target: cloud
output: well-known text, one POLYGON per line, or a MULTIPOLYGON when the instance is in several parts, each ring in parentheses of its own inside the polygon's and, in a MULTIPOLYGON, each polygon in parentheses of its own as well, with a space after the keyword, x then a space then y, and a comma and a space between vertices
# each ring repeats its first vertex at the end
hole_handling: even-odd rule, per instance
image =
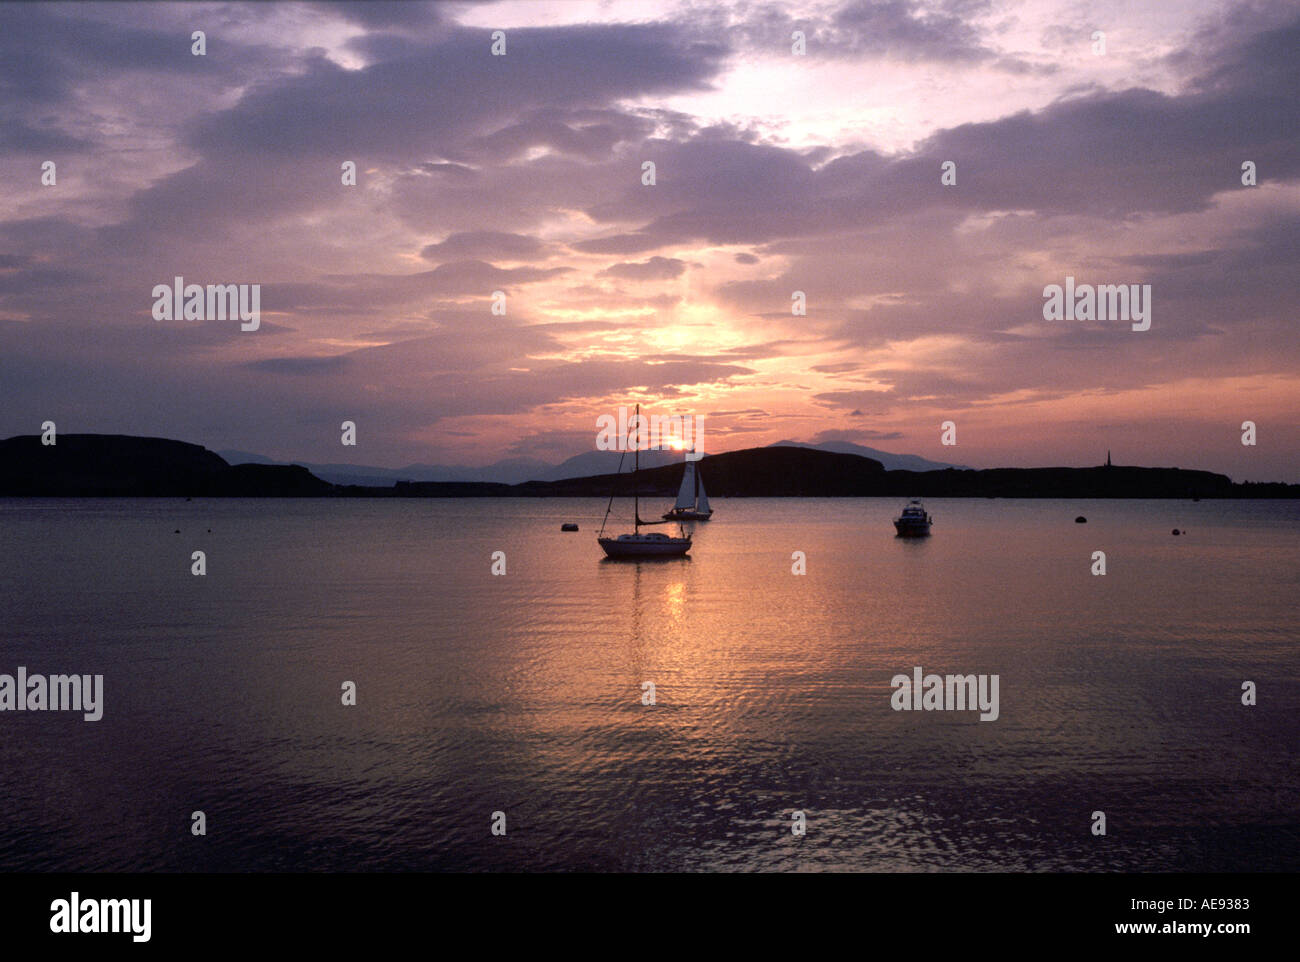
POLYGON ((336 437, 340 407, 384 425, 381 443, 414 458, 456 418, 494 418, 496 451, 550 423, 552 404, 571 411, 619 397, 679 399, 738 414, 748 438, 797 422, 802 437, 854 423, 887 436, 942 408, 1002 420, 1001 436, 1019 436, 1016 410, 1041 404, 1033 425, 1054 423, 1044 414, 1148 389, 1173 395, 1192 378, 1213 393, 1234 377, 1272 378, 1259 406, 1280 409, 1299 364, 1291 300, 1300 254, 1298 17, 1284 3, 1215 10, 1197 27, 1194 2, 1126 21, 1126 70, 1015 47, 1057 22, 1077 47, 1074 8, 1025 6, 1013 19, 981 0, 854 2, 791 14, 783 3, 688 5, 652 21, 543 25, 526 4, 511 13, 508 57, 494 58, 467 5, 212 5, 207 59, 188 54, 193 6, 90 5, 7 7, 0 43, 0 149, 11 190, 0 226, 0 362, 4 419, 20 428, 54 408, 79 423, 228 439, 227 447, 256 447, 258 439, 336 437), (1140 336, 1120 325, 1043 323, 1041 289, 1070 273, 1083 280, 1151 283, 1156 301, 1153 329, 1140 336), (179 274, 196 283, 261 283, 263 330, 152 322, 149 290, 179 274), (756 66, 868 78, 777 124, 751 71, 756 66), (925 117, 937 97, 965 107, 972 121, 936 127, 925 117), (1007 84, 1006 106, 972 101, 991 72, 1007 84), (875 135, 893 122, 918 137, 888 150, 875 135), (59 187, 39 187, 42 152, 58 155, 59 187), (789 67, 789 32, 806 30, 810 56, 789 67), (927 92, 920 99, 876 100, 893 83, 927 92), (508 317, 489 313, 491 291, 509 291, 508 317), (791 291, 808 293, 808 316, 790 315, 791 291), (1245 159, 1258 164, 1259 187, 1239 183, 1245 159), (957 164, 957 187, 939 184, 943 161, 957 164), (341 161, 357 162, 357 185, 340 183, 341 161), (641 185, 642 161, 656 162, 657 184, 641 185))
POLYGON ((967 61, 988 59, 994 55, 983 43, 978 32, 968 21, 973 7, 986 5, 966 4, 962 15, 951 14, 907 0, 854 0, 837 10, 832 19, 832 44, 854 52, 894 56, 917 56, 940 61, 967 61))
POLYGON ((619 262, 601 271, 601 275, 636 281, 667 280, 679 277, 686 270, 687 264, 680 259, 657 256, 642 262, 619 262))
POLYGON ((347 364, 347 356, 337 355, 322 357, 276 357, 250 362, 249 366, 257 370, 280 374, 301 375, 328 374, 342 370, 347 364))
POLYGON ((445 4, 431 0, 359 0, 359 2, 340 2, 314 3, 310 5, 317 14, 323 16, 339 16, 350 23, 375 31, 399 30, 408 31, 440 22, 445 4))
POLYGON ((667 243, 666 238, 653 236, 647 232, 638 234, 623 234, 574 242, 570 246, 575 250, 585 253, 622 255, 639 253, 656 249, 667 243))
POLYGON ((500 259, 516 261, 539 259, 547 249, 547 245, 537 238, 525 235, 499 231, 457 232, 438 243, 428 245, 421 250, 421 256, 428 260, 437 262, 457 260, 485 260, 500 259))
POLYGON ((610 156, 616 145, 633 140, 639 140, 652 132, 654 124, 648 119, 610 110, 568 112, 544 108, 490 134, 470 140, 464 148, 465 154, 480 162, 488 160, 498 162, 513 160, 531 149, 545 148, 555 153, 591 160, 610 156))
POLYGON ((724 30, 749 52, 791 49, 793 31, 800 30, 806 37, 807 56, 853 60, 895 58, 926 62, 965 64, 991 61, 996 55, 972 20, 989 12, 991 5, 984 0, 973 2, 925 3, 914 0, 851 0, 828 12, 812 7, 795 16, 788 4, 760 3, 743 6, 738 14, 735 8, 722 8, 710 16, 708 9, 692 11, 702 22, 702 29, 724 30))
POLYGON ((250 92, 229 110, 195 120, 188 144, 208 156, 237 144, 241 152, 309 158, 356 152, 372 159, 398 160, 416 152, 456 161, 484 136, 501 129, 503 120, 525 117, 538 111, 604 107, 622 98, 702 89, 720 67, 725 47, 695 40, 685 28, 671 24, 587 25, 511 30, 508 57, 491 57, 489 31, 457 29, 358 70, 343 69, 322 55, 306 56, 298 75, 250 92))

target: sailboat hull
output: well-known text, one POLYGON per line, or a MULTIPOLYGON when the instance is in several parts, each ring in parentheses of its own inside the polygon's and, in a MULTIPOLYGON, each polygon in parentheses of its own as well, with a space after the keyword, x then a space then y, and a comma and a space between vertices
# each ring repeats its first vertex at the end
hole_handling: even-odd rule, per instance
POLYGON ((659 534, 637 535, 623 535, 617 538, 599 538, 598 542, 609 558, 663 558, 684 556, 691 547, 691 538, 674 538, 659 534))
POLYGON ((693 510, 679 510, 673 509, 661 516, 666 520, 675 521, 708 521, 713 513, 711 510, 707 512, 701 512, 693 510))

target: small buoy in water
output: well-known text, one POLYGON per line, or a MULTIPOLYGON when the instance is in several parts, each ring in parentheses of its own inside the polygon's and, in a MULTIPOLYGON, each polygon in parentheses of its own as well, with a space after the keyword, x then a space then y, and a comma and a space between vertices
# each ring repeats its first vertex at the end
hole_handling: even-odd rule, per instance
POLYGON ((579 531, 579 526, 575 523, 564 523, 560 526, 562 531, 579 531))
POLYGON ((1087 519, 1083 516, 1077 516, 1074 523, 1082 524, 1087 522, 1087 519))
POLYGON ((1179 529, 1176 528, 1172 530, 1172 534, 1175 536, 1179 536, 1181 533, 1179 529))

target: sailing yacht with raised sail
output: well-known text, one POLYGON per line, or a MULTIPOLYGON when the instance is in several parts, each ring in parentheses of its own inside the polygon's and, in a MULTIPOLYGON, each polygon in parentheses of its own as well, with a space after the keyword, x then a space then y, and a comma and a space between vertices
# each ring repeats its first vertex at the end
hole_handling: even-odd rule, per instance
POLYGON ((689 458, 685 462, 683 478, 674 507, 662 516, 665 520, 694 521, 708 521, 711 517, 712 511, 699 469, 697 461, 689 458))
MULTIPOLYGON (((664 521, 645 521, 639 518, 639 446, 639 440, 631 444, 635 453, 633 477, 634 495, 634 532, 613 537, 602 537, 613 504, 614 494, 611 493, 609 504, 598 535, 598 542, 610 559, 636 559, 681 557, 685 555, 691 547, 692 539, 687 534, 675 537, 656 532, 642 534, 639 529, 644 526, 668 523, 664 521)), ((641 424, 638 403, 635 418, 632 423, 635 427, 629 429, 629 438, 634 437, 641 424)))

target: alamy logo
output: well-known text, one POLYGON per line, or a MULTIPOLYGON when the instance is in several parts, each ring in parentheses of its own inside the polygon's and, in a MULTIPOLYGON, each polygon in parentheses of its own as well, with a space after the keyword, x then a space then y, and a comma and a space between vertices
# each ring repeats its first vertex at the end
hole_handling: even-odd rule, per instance
POLYGON ((195 284, 185 285, 183 276, 175 276, 173 285, 159 284, 152 289, 152 295, 155 299, 151 314, 155 320, 216 320, 239 319, 241 331, 256 331, 260 325, 260 284, 210 284, 206 286, 195 284))
POLYGON ((620 406, 618 417, 608 414, 597 417, 597 450, 676 450, 685 452, 686 461, 699 461, 704 455, 702 439, 704 416, 658 415, 629 414, 627 406, 620 406))
POLYGON ((131 933, 135 942, 149 942, 151 935, 151 899, 81 899, 78 892, 73 891, 69 899, 55 899, 50 906, 52 914, 50 924, 51 932, 58 934, 101 933, 131 933))
POLYGON ((949 711, 980 710, 980 721, 993 721, 999 717, 999 675, 923 675, 921 666, 915 666, 912 676, 901 674, 892 677, 891 685, 895 690, 891 698, 891 705, 894 711, 915 710, 945 710, 949 711))
POLYGON ((1151 323, 1151 285, 1075 285, 1074 276, 1066 276, 1064 285, 1046 285, 1043 290, 1043 320, 1115 320, 1132 321, 1132 331, 1147 331, 1151 323))
POLYGON ((0 673, 0 711, 82 711, 84 721, 99 721, 103 712, 103 675, 51 675, 47 677, 40 674, 28 675, 25 667, 19 666, 15 676, 0 673))

